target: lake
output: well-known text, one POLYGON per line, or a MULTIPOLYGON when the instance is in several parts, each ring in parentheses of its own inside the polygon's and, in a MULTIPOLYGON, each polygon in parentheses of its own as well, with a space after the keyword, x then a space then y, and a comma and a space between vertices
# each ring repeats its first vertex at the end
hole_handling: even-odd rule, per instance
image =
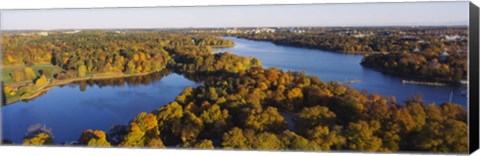
POLYGON ((150 112, 170 102, 188 86, 198 86, 202 84, 191 81, 180 75, 172 73, 155 73, 150 75, 127 78, 117 78, 106 80, 84 81, 53 88, 43 95, 27 102, 22 101, 2 107, 2 124, 3 138, 8 139, 17 144, 22 142, 24 135, 30 126, 38 124, 51 128, 54 136, 54 143, 61 143, 78 140, 83 131, 87 129, 99 129, 108 132, 113 125, 126 125, 141 112, 150 112))
MULTIPOLYGON (((4 139, 8 139, 18 144, 22 142, 24 135, 30 126, 38 124, 52 129, 55 144, 78 140, 82 132, 87 129, 100 129, 108 132, 114 125, 126 125, 141 112, 150 112, 170 102, 188 86, 198 86, 202 84, 190 80, 181 75, 169 72, 160 72, 148 75, 125 78, 117 78, 105 80, 83 81, 51 89, 43 95, 29 101, 21 101, 2 107, 2 131, 4 139)), ((324 81, 335 81, 358 80, 360 82, 351 84, 352 87, 360 90, 366 89, 371 93, 378 93, 385 96, 396 96, 398 101, 403 101, 409 96, 422 94, 426 102, 434 102, 438 103, 449 101, 450 95, 453 91, 452 101, 466 106, 467 98, 458 93, 461 88, 409 85, 403 85, 400 78, 383 74, 377 71, 365 68, 359 64, 364 56, 343 54, 313 49, 299 48, 276 45, 270 42, 241 39, 230 37, 224 38, 234 41, 236 45, 232 48, 222 49, 241 56, 254 57, 260 59, 265 67, 275 67, 286 70, 304 71, 308 74, 317 76, 324 81)))
POLYGON ((363 55, 356 55, 344 54, 315 49, 301 48, 277 45, 267 41, 257 41, 244 39, 233 37, 224 37, 222 38, 236 42, 234 48, 224 48, 219 50, 229 52, 238 55, 260 59, 264 67, 276 67, 280 69, 287 70, 305 71, 308 75, 315 75, 325 82, 330 81, 338 81, 359 80, 359 82, 350 84, 353 88, 360 90, 367 89, 369 93, 377 93, 386 96, 395 96, 398 102, 402 102, 410 96, 422 95, 425 102, 429 103, 434 102, 438 104, 449 101, 452 93, 452 102, 466 106, 467 102, 467 98, 460 93, 462 89, 461 87, 437 86, 427 86, 421 85, 403 84, 401 78, 384 74, 378 71, 363 67, 360 63, 363 58, 363 55))

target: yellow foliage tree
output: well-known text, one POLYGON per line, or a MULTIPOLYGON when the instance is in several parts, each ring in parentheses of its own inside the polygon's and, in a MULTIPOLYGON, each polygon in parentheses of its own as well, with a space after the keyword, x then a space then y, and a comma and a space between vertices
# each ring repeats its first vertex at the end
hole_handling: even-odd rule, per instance
POLYGON ((45 86, 47 83, 48 85, 48 81, 45 75, 43 75, 35 81, 35 87, 38 88, 45 86))
POLYGON ((86 75, 86 73, 87 69, 85 65, 80 65, 77 72, 77 76, 80 77, 85 77, 86 75))
POLYGON ((82 134, 79 140, 81 144, 85 144, 89 146, 102 147, 110 147, 111 145, 107 140, 105 131, 99 130, 94 130, 86 129, 82 134))
POLYGON ((31 67, 25 67, 24 69, 25 75, 27 80, 32 80, 36 78, 36 74, 35 73, 31 67))
POLYGON ((34 137, 30 138, 28 138, 24 139, 22 144, 25 145, 41 145, 52 144, 53 140, 53 139, 50 134, 46 133, 47 132, 37 133, 34 137))

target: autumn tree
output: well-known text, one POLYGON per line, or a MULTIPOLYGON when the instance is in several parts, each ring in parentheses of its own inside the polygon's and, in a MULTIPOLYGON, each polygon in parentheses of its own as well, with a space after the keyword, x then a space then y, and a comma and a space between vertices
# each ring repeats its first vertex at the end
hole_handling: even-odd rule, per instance
POLYGON ((287 130, 281 133, 283 134, 279 137, 282 141, 287 150, 315 150, 315 149, 310 141, 302 136, 298 135, 294 132, 287 130))
POLYGON ((363 151, 376 151, 380 149, 382 145, 382 140, 376 136, 375 135, 375 131, 379 129, 380 128, 378 124, 379 123, 372 122, 374 123, 369 123, 365 121, 357 121, 359 122, 349 123, 348 127, 346 131, 347 145, 349 149, 363 151))
POLYGON ((247 149, 251 148, 246 144, 247 139, 243 134, 243 130, 237 127, 235 127, 233 128, 227 132, 224 133, 222 139, 222 147, 228 149, 247 149))
POLYGON ((335 123, 336 115, 327 108, 329 107, 319 106, 316 106, 312 107, 307 107, 303 108, 301 112, 299 114, 296 119, 296 124, 298 125, 300 129, 309 128, 314 127, 312 126, 322 125, 327 126, 331 125, 335 123))
POLYGON ((184 114, 182 106, 180 105, 176 102, 172 102, 172 103, 166 105, 160 108, 157 112, 157 117, 159 128, 161 131, 166 129, 170 129, 172 125, 173 121, 179 120, 184 114))
POLYGON ((35 87, 38 88, 45 86, 47 83, 48 85, 48 81, 45 75, 43 75, 35 81, 35 87))
POLYGON ((171 129, 172 133, 178 137, 184 142, 195 140, 200 133, 204 128, 204 124, 202 120, 194 114, 188 111, 186 111, 181 118, 174 121, 173 122, 171 129))
POLYGON ((131 122, 129 130, 130 131, 124 139, 124 141, 120 144, 121 146, 134 147, 152 146, 157 147, 163 147, 163 142, 159 139, 160 132, 158 129, 158 122, 156 117, 154 114, 142 112, 131 122))
POLYGON ((323 150, 325 151, 333 149, 342 149, 346 142, 346 138, 345 137, 341 135, 341 131, 338 127, 334 127, 330 128, 326 126, 316 126, 316 127, 309 129, 306 130, 306 134, 307 138, 311 140, 311 141, 310 145, 309 143, 310 149, 317 150, 323 150))
POLYGON ((27 138, 24 139, 22 144, 25 145, 48 145, 53 143, 53 139, 50 134, 41 132, 43 133, 39 133, 31 137, 27 138))
POLYGON ((245 121, 245 127, 247 128, 251 128, 260 131, 283 131, 286 127, 286 123, 284 119, 277 110, 277 108, 271 107, 267 107, 266 109, 260 112, 256 112, 255 110, 250 110, 248 116, 245 121))
POLYGON ((25 72, 23 70, 19 69, 13 69, 10 74, 11 78, 16 82, 24 81, 26 79, 25 72))
POLYGON ((247 140, 253 149, 264 150, 281 150, 285 149, 285 147, 283 143, 278 136, 272 133, 268 132, 262 132, 258 134, 252 134, 255 132, 251 131, 247 131, 247 140))
POLYGON ((87 67, 86 66, 82 64, 83 65, 81 65, 78 67, 77 76, 82 78, 83 77, 87 76, 86 75, 87 67))
POLYGON ((100 130, 94 130, 88 129, 84 131, 80 137, 79 142, 84 145, 100 147, 110 147, 111 145, 107 140, 106 133, 100 130))
POLYGON ((196 142, 191 143, 189 142, 184 144, 183 147, 189 148, 204 149, 214 149, 214 146, 212 141, 208 139, 203 139, 205 140, 201 140, 196 142))
POLYGON ((34 126, 30 126, 26 135, 25 136, 22 144, 25 145, 48 145, 53 144, 53 136, 51 130, 52 129, 48 129, 44 126, 40 125, 32 125, 34 126))
POLYGON ((25 74, 25 78, 28 80, 32 80, 36 78, 37 76, 33 69, 30 67, 25 67, 24 70, 25 74))

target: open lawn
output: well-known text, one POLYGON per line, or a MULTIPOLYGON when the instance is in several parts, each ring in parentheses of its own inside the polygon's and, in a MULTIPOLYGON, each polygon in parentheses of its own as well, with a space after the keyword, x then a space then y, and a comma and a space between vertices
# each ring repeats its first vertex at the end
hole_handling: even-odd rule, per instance
MULTIPOLYGON (((6 84, 15 83, 10 75, 11 71, 15 69, 21 69, 25 67, 25 65, 16 65, 12 66, 1 66, 2 68, 1 77, 1 81, 2 81, 6 84)), ((55 66, 51 64, 36 64, 32 66, 32 68, 38 76, 39 74, 40 76, 40 71, 46 69, 50 68, 53 72, 52 71, 52 75, 46 75, 48 79, 54 78, 53 77, 53 75, 63 71, 63 69, 57 66, 55 66)), ((24 81, 27 82, 31 82, 29 81, 24 81)))

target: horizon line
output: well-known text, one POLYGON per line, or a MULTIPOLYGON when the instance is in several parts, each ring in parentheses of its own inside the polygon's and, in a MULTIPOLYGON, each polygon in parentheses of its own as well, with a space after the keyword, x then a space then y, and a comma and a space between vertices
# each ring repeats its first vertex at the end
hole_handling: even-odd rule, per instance
POLYGON ((236 26, 218 27, 209 26, 201 27, 146 27, 132 28, 134 27, 126 28, 66 28, 44 29, 1 29, 0 27, 0 31, 51 31, 72 30, 125 30, 146 29, 217 29, 238 28, 303 28, 301 27, 307 28, 305 27, 330 28, 355 27, 359 28, 378 27, 467 27, 470 25, 468 24, 446 24, 444 25, 373 25, 369 26, 365 25, 351 26, 242 26, 234 27, 236 26))

